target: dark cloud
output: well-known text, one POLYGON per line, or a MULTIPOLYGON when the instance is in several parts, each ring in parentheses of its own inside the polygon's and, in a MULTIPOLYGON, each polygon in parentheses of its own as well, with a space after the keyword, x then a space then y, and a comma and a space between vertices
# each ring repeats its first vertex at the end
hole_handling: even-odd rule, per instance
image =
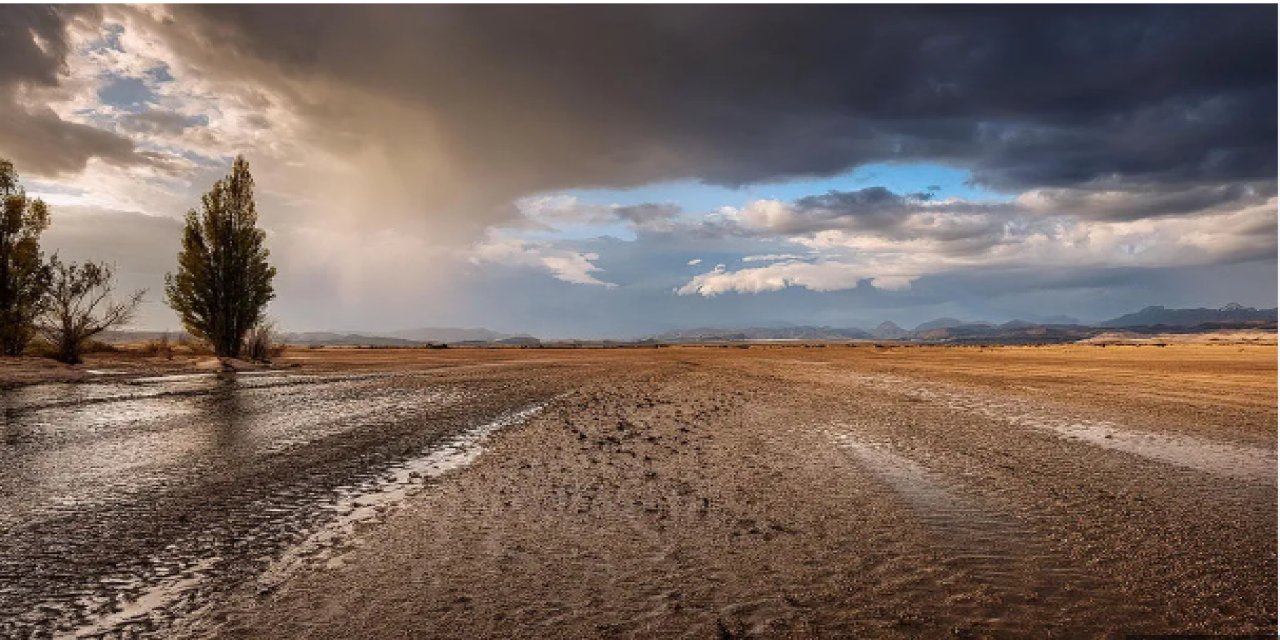
POLYGON ((83 170, 90 158, 97 157, 118 164, 137 164, 146 160, 137 153, 132 142, 114 133, 83 124, 65 121, 48 108, 25 109, 0 95, 0 157, 11 158, 21 171, 46 176, 73 174, 83 170))
MULTIPOLYGON (((883 230, 898 226, 908 214, 919 210, 928 199, 927 194, 897 194, 883 187, 870 187, 855 191, 831 191, 825 194, 803 197, 795 202, 796 215, 778 231, 785 233, 809 232, 830 229, 862 229, 883 230)), ((972 205, 964 204, 966 210, 972 205)))
POLYGON ((1105 184, 1098 184, 1085 188, 1039 189, 1024 195, 1020 200, 1023 211, 1100 220, 1129 220, 1190 214, 1220 212, 1250 206, 1263 206, 1276 196, 1276 183, 1273 179, 1254 182, 1239 182, 1218 184, 1164 185, 1117 185, 1114 189, 1105 184))
POLYGON ((100 19, 100 11, 91 7, 59 7, 7 5, 0 7, 0 156, 14 160, 22 170, 41 175, 69 174, 83 170, 89 158, 96 157, 118 164, 136 164, 150 162, 145 156, 138 154, 130 140, 117 134, 87 125, 64 120, 52 110, 40 104, 28 104, 19 95, 26 87, 52 87, 58 85, 69 49, 67 28, 76 19, 93 23, 100 19))
MULTIPOLYGON (((512 317, 510 330, 537 330, 582 309, 573 329, 632 327, 666 316, 677 325, 728 317, 767 319, 780 307, 795 321, 838 320, 850 311, 910 304, 930 315, 961 315, 1008 288, 1020 295, 1057 286, 1036 275, 1131 265, 1081 284, 1077 302, 1100 290, 1125 292, 1107 303, 1124 312, 1161 269, 1238 274, 1231 261, 1275 262, 1276 126, 1276 7, 1270 6, 915 7, 911 6, 181 6, 0 9, 0 152, 35 174, 75 174, 93 156, 121 165, 178 163, 156 139, 181 137, 209 157, 249 146, 282 268, 284 320, 360 323, 376 306, 379 318, 408 318, 413 309, 460 309, 457 323, 491 324, 491 318, 512 317), (688 178, 729 186, 836 174, 863 163, 920 161, 969 169, 974 183, 1019 197, 1005 204, 960 202, 882 188, 827 193, 782 203, 776 217, 718 215, 696 221, 669 205, 570 205, 534 216, 518 204, 574 187, 624 187, 688 178), (133 113, 92 114, 112 132, 67 121, 24 95, 63 84, 72 34, 101 29, 103 19, 166 60, 144 74, 171 84, 153 103, 140 77, 102 85, 106 100, 133 113), (423 295, 420 273, 462 279, 458 256, 409 260, 445 247, 462 254, 497 227, 514 227, 522 215, 545 225, 632 225, 637 239, 593 245, 578 238, 556 247, 495 243, 513 263, 490 291, 481 272, 454 297, 423 295), (743 255, 805 253, 808 248, 850 261, 849 274, 833 261, 775 267, 795 281, 767 296, 672 296, 694 271, 691 258, 741 271, 799 259, 741 263, 743 255), (581 268, 585 259, 613 289, 529 276, 524 270, 581 268), (831 292, 860 274, 885 275, 892 292, 869 287, 831 292), (193 131, 182 115, 204 108, 214 122, 193 131), (865 244, 823 247, 814 236, 822 233, 865 244), (333 299, 350 299, 348 315, 332 315, 333 299), (390 279, 398 284, 375 295, 362 290, 390 279)), ((50 232, 57 242, 130 246, 86 217, 50 232)), ((173 258, 172 229, 138 217, 132 235, 165 237, 149 273, 173 258)), ((191 180, 190 204, 216 175, 191 180)), ((1042 299, 1007 307, 1060 311, 1042 299)), ((1274 301, 1274 285, 1255 299, 1274 301)))
MULTIPOLYGON (((1267 6, 1027 7, 384 7, 182 6, 164 24, 179 49, 209 62, 211 71, 263 78, 271 74, 335 84, 417 106, 464 185, 485 175, 484 191, 494 199, 573 186, 620 186, 688 176, 726 185, 832 173, 875 160, 935 160, 971 167, 978 182, 1005 190, 1076 185, 1102 180, 1227 182, 1275 176, 1276 8, 1267 6)), ((315 96, 297 95, 298 104, 352 140, 369 127, 359 109, 347 112, 315 96)))
POLYGON ((898 194, 884 187, 877 186, 854 191, 834 191, 800 198, 792 203, 754 203, 746 208, 743 216, 746 224, 757 231, 771 234, 798 235, 833 230, 873 233, 892 239, 926 238, 946 242, 969 240, 981 237, 994 238, 1008 218, 1022 209, 1017 204, 958 201, 934 202, 931 193, 898 194))
POLYGON ((0 9, 0 68, 0 86, 8 87, 21 82, 29 82, 47 85, 56 85, 68 49, 65 34, 66 23, 78 9, 65 11, 44 6, 24 6, 6 5, 0 9))
MULTIPOLYGON (((928 160, 967 166, 978 183, 1013 192, 1039 187, 1075 187, 1096 182, 1155 184, 1273 179, 1276 172, 1276 8, 1267 6, 1025 7, 927 7, 249 6, 183 6, 132 14, 202 73, 236 81, 248 97, 265 89, 309 122, 316 140, 352 153, 372 139, 381 142, 408 194, 397 206, 408 210, 415 199, 431 210, 463 211, 482 222, 501 221, 514 197, 568 187, 636 185, 663 179, 694 178, 728 185, 836 173, 866 162, 928 160)), ((61 121, 52 113, 8 108, 0 150, 13 149, 39 171, 70 172, 92 155, 123 162, 145 161, 124 137, 61 121)), ((55 84, 66 51, 65 24, 73 19, 93 20, 97 11, 22 7, 5 9, 0 92, 9 99, 19 83, 55 84)))
POLYGON ((1117 222, 1198 214, 1224 214, 1252 207, 1269 207, 1276 196, 1275 180, 1219 184, 1165 185, 1096 185, 1091 188, 1051 188, 1031 190, 1012 202, 987 203, 961 200, 936 201, 930 193, 899 194, 880 186, 853 191, 835 191, 802 197, 791 203, 754 203, 745 209, 745 222, 758 232, 788 235, 810 234, 830 230, 876 233, 891 239, 918 237, 949 241, 995 236, 1006 223, 1031 224, 1044 217, 1117 222))
POLYGON ((637 205, 628 205, 615 207, 611 210, 617 218, 637 226, 644 226, 674 218, 681 213, 681 208, 677 205, 661 203, 645 203, 637 205))

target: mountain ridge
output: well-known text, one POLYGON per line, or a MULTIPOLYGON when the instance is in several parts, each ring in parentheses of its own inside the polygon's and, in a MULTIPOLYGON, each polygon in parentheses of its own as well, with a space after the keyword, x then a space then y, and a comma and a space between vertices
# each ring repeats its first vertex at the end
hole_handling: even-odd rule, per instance
MULTIPOLYGON (((1191 332, 1238 328, 1275 329, 1277 308, 1261 309, 1231 303, 1218 308, 1171 308, 1155 305, 1093 324, 1074 322, 1039 322, 1018 318, 1000 324, 984 321, 965 321, 949 316, 921 323, 909 331, 888 319, 872 328, 819 326, 776 323, 765 326, 708 326, 669 330, 639 338, 584 341, 590 343, 681 343, 759 341, 875 341, 1030 343, 1063 342, 1092 337, 1108 331, 1132 329, 1153 332, 1191 332)), ((279 337, 283 343, 307 346, 311 345, 405 347, 446 344, 469 346, 499 345, 516 346, 535 346, 547 343, 582 343, 577 339, 545 340, 526 334, 507 334, 483 328, 422 327, 386 332, 338 331, 282 332, 279 337)), ((138 331, 107 331, 100 339, 114 343, 160 339, 166 335, 175 340, 181 332, 138 331)), ((1045 320, 1075 320, 1066 316, 1043 316, 1045 320)))
POLYGON ((1260 309, 1244 306, 1237 303, 1230 303, 1217 309, 1205 308, 1188 308, 1176 309, 1158 305, 1149 306, 1137 312, 1127 314, 1101 322, 1098 326, 1106 328, 1140 327, 1147 326, 1174 326, 1185 327, 1208 323, 1225 322, 1276 321, 1277 309, 1260 309))

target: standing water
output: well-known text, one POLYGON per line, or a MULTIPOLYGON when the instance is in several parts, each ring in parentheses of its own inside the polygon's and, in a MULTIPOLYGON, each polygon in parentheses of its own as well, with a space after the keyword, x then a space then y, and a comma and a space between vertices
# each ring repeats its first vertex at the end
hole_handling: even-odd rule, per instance
POLYGON ((287 375, 274 372, 255 376, 200 374, 126 380, 106 377, 91 383, 38 385, 0 392, 4 419, 0 440, 0 637, 95 635, 111 631, 157 633, 172 619, 226 588, 254 579, 277 580, 299 563, 322 556, 360 521, 366 521, 415 491, 431 478, 471 461, 492 431, 524 421, 539 408, 527 398, 498 398, 413 375, 287 375))

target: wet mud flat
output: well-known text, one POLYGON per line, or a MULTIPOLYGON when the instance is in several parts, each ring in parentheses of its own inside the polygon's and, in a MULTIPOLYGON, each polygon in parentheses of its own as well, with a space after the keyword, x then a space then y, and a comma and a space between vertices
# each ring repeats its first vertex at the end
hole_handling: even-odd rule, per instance
POLYGON ((938 350, 946 366, 929 364, 924 353, 830 346, 822 348, 670 349, 624 354, 589 352, 568 357, 592 363, 592 372, 518 428, 502 431, 473 466, 407 502, 330 563, 301 570, 264 596, 244 590, 223 597, 213 614, 186 618, 176 633, 194 637, 843 637, 1122 637, 1128 633, 1275 633, 1276 527, 1274 464, 1274 348, 1240 352, 1103 351, 1018 353, 938 350), (1115 386, 1150 371, 1126 396, 1115 386), (1235 393, 1220 394, 1222 379, 1233 381, 1235 393), (1021 364, 1002 376, 1010 357, 1021 364))
POLYGON ((216 426, 222 396, 197 380, 153 394, 169 417, 150 416, 151 382, 128 389, 77 389, 73 402, 46 388, 6 399, 17 428, 4 432, 20 453, 5 469, 0 515, 18 527, 0 539, 5 635, 116 634, 146 637, 313 638, 400 637, 1122 637, 1128 633, 1275 634, 1276 626, 1275 347, 902 349, 832 346, 529 351, 315 353, 302 378, 239 380, 232 439, 216 426), (84 412, 68 430, 56 420, 93 403, 116 410, 84 412))
POLYGON ((0 637, 164 637, 172 621, 204 607, 214 595, 307 560, 321 562, 330 548, 349 543, 357 529, 377 520, 407 496, 473 459, 489 433, 524 420, 554 393, 554 385, 535 386, 494 374, 484 379, 449 372, 269 372, 236 374, 188 373, 21 386, 0 391, 4 419, 0 443, 0 637))

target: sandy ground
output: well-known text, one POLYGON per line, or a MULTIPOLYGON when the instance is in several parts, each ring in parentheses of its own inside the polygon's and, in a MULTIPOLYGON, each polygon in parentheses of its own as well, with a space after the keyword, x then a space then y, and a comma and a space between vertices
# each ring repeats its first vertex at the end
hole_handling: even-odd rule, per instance
POLYGON ((339 551, 302 564, 269 584, 252 580, 215 595, 164 635, 237 638, 786 637, 1117 636, 1132 632, 1276 633, 1276 350, 1274 346, 1176 346, 708 348, 553 351, 303 351, 305 366, 336 371, 450 370, 520 382, 520 394, 547 398, 541 414, 497 434, 473 465, 446 475, 355 533, 339 551))
POLYGON ((1136 345, 1183 344, 1236 344, 1277 345, 1277 333, 1273 331, 1240 329, 1191 333, 1168 333, 1146 334, 1123 331, 1106 332, 1090 338, 1079 341, 1080 344, 1136 345))

